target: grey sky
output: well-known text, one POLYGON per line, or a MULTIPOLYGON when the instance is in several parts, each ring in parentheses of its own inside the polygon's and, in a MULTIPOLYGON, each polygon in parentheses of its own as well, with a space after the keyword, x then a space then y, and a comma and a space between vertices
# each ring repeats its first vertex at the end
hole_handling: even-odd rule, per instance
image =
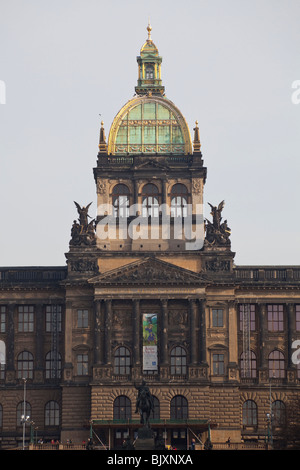
POLYGON ((137 79, 136 57, 147 36, 146 27, 150 16, 152 37, 163 59, 162 77, 167 97, 175 103, 186 117, 192 133, 195 120, 199 121, 203 158, 209 172, 205 189, 205 216, 210 218, 208 202, 216 204, 225 199, 224 216, 232 230, 232 246, 237 264, 300 264, 299 178, 300 174, 300 105, 292 102, 292 83, 300 78, 300 0, 254 0, 154 0, 150 1, 136 0, 51 0, 0 0, 0 79, 6 84, 6 104, 0 104, 0 191, 1 203, 0 266, 42 265, 64 265, 72 222, 78 216, 73 200, 83 205, 93 201, 91 215, 96 214, 96 193, 92 169, 96 164, 100 120, 104 120, 107 136, 114 116, 133 94, 137 79))

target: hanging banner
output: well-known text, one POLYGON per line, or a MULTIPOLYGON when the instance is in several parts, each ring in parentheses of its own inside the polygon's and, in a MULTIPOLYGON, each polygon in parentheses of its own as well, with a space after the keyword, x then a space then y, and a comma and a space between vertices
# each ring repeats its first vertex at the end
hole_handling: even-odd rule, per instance
POLYGON ((157 370, 158 366, 157 361, 157 314, 143 314, 143 370, 157 370))

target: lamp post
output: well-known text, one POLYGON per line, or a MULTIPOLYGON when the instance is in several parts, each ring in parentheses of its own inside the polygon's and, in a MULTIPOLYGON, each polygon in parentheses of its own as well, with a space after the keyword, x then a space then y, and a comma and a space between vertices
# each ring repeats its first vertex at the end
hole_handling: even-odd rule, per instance
POLYGON ((23 415, 21 415, 21 422, 23 426, 23 450, 25 450, 25 427, 27 422, 29 422, 30 418, 30 416, 26 416, 26 378, 23 378, 24 384, 24 391, 23 410, 23 415))

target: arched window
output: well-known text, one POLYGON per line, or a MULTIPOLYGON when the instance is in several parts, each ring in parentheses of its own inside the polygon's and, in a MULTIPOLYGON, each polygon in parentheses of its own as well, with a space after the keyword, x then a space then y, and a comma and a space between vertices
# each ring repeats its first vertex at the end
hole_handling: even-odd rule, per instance
POLYGON ((188 193, 188 191, 185 185, 181 184, 178 183, 173 186, 171 190, 171 217, 186 217, 187 215, 188 193))
POLYGON ((278 350, 275 350, 270 353, 269 358, 269 376, 270 378, 274 377, 275 378, 284 378, 285 376, 285 363, 284 356, 282 352, 278 350))
POLYGON ((186 351, 183 347, 179 346, 175 346, 171 351, 171 375, 185 375, 187 371, 187 356, 186 351))
POLYGON ((249 351, 249 353, 248 353, 243 352, 241 355, 241 377, 244 378, 256 378, 257 374, 257 362, 255 353, 253 351, 249 351))
POLYGON ((150 416, 150 420, 159 420, 160 418, 160 404, 158 399, 156 398, 158 397, 153 396, 154 408, 153 412, 152 410, 150 416))
POLYGON ((5 375, 6 359, 6 347, 5 342, 1 340, 0 343, 0 379, 5 379, 5 375))
POLYGON ((129 215, 130 192, 128 187, 124 184, 118 184, 113 188, 112 195, 112 202, 114 209, 114 216, 117 217, 128 217, 129 215))
POLYGON ((114 373, 117 375, 126 375, 130 374, 131 368, 131 358, 130 351, 125 347, 122 346, 116 349, 114 356, 114 373))
POLYGON ((156 185, 152 184, 149 183, 144 186, 142 190, 142 216, 145 217, 158 217, 159 215, 159 200, 160 196, 159 191, 156 185))
MULTIPOLYGON (((22 400, 17 406, 17 426, 21 426, 22 424, 22 417, 24 417, 24 403, 22 400)), ((26 402, 25 403, 25 420, 28 416, 30 421, 31 415, 31 407, 30 403, 26 402)))
POLYGON ((284 426, 286 422, 286 409, 285 405, 282 401, 278 400, 277 400, 272 403, 272 405, 273 425, 277 427, 284 426))
POLYGON ((51 351, 47 353, 46 358, 45 364, 46 366, 46 379, 51 379, 60 378, 61 376, 61 356, 58 352, 52 351, 51 351))
POLYGON ((45 406, 45 426, 59 426, 60 422, 59 404, 55 401, 49 401, 45 406))
POLYGON ((131 419, 131 401, 128 397, 124 396, 121 395, 115 399, 113 406, 113 419, 131 419))
POLYGON ((188 402, 187 400, 184 396, 178 395, 171 400, 170 407, 170 415, 171 419, 187 419, 188 417, 188 402))
POLYGON ((30 352, 26 351, 22 351, 18 356, 17 363, 17 377, 20 378, 32 379, 33 377, 33 367, 34 363, 33 360, 33 356, 30 352))
POLYGON ((243 426, 257 426, 257 407, 256 403, 252 400, 248 400, 244 402, 242 410, 242 414, 243 426))
POLYGON ((154 77, 154 69, 152 65, 147 65, 146 68, 146 79, 148 80, 152 80, 154 77))

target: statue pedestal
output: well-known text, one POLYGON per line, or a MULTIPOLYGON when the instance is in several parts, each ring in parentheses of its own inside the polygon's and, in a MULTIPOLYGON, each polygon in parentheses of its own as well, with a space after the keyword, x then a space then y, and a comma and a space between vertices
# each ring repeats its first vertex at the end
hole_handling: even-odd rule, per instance
POLYGON ((154 450, 155 448, 155 442, 152 431, 150 428, 144 426, 144 427, 138 429, 138 436, 136 441, 134 445, 136 450, 154 450))

